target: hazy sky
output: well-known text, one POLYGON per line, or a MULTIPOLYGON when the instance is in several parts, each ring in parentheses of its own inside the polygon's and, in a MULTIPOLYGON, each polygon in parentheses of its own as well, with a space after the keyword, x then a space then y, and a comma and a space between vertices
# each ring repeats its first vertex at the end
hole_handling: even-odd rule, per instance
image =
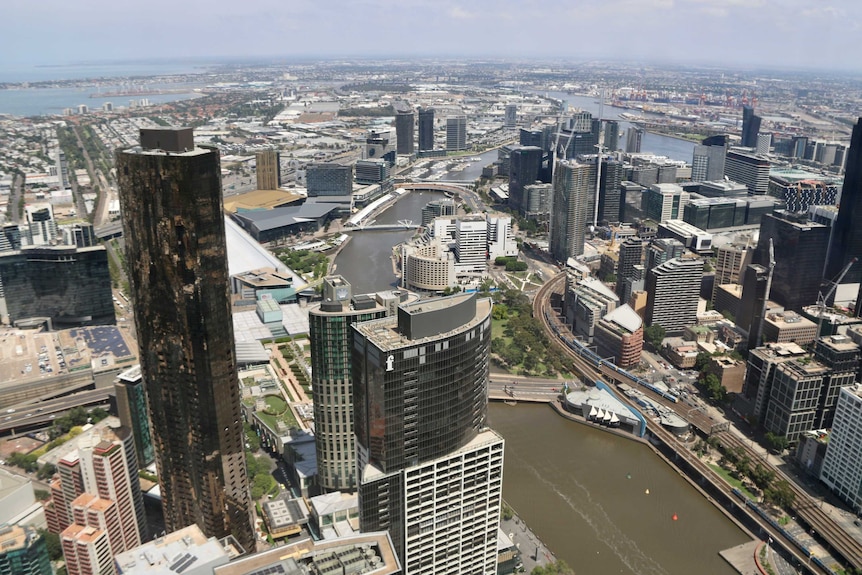
POLYGON ((0 65, 7 68, 33 64, 61 64, 85 61, 160 58, 374 56, 558 57, 562 59, 640 59, 694 63, 774 65, 789 68, 826 68, 862 70, 858 44, 862 34, 862 0, 323 0, 111 0, 1 0, 0 11, 4 25, 0 40, 0 65))

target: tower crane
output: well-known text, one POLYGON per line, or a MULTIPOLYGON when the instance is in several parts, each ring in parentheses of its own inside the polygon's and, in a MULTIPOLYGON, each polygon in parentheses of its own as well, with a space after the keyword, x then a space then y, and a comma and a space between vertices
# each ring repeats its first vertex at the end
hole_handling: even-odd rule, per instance
POLYGON ((773 239, 769 238, 769 263, 766 288, 765 289, 764 299, 760 313, 760 320, 758 325, 758 329, 755 347, 759 347, 762 343, 762 337, 763 327, 766 317, 766 312, 771 290, 771 286, 775 264, 773 239))
POLYGON ((818 294, 817 304, 818 310, 818 326, 816 338, 821 337, 821 332, 823 320, 826 308, 826 303, 834 294, 838 286, 853 265, 858 261, 856 257, 853 257, 843 268, 834 281, 830 282, 832 284, 824 295, 822 289, 818 294))

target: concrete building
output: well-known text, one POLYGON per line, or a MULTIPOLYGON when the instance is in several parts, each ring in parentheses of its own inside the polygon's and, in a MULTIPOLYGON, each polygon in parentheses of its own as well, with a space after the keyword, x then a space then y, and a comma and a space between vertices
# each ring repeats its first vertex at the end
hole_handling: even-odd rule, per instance
MULTIPOLYGON (((105 424, 77 437, 73 445, 66 446, 67 453, 57 460, 57 475, 51 485, 51 496, 44 508, 49 531, 59 534, 63 540, 64 554, 68 548, 78 555, 82 547, 87 549, 102 539, 86 528, 91 528, 104 533, 106 544, 111 555, 136 547, 148 536, 142 498, 137 475, 138 470, 133 437, 130 430, 120 426, 117 418, 110 418, 105 424)), ((67 562, 74 563, 74 558, 66 557, 67 562)))
POLYGON ((857 514, 862 508, 862 492, 858 489, 862 482, 862 384, 842 388, 839 393, 834 420, 819 479, 824 483, 857 514))
POLYGON ((245 463, 244 439, 229 296, 219 154, 216 149, 195 147, 191 128, 141 130, 141 146, 119 151, 116 158, 130 286, 140 349, 140 363, 146 387, 166 526, 171 532, 196 522, 207 535, 219 537, 233 535, 244 549, 254 549, 251 502, 245 463))
POLYGON ((63 550, 67 575, 112 575, 116 572, 114 568, 112 551, 106 531, 95 527, 72 524, 60 534, 60 543, 63 550))
POLYGON ((399 306, 398 316, 354 325, 353 353, 355 390, 357 454, 360 479, 359 498, 361 531, 388 530, 406 574, 452 573, 495 574, 502 479, 503 439, 486 427, 487 391, 490 345, 490 300, 478 300, 475 294, 463 294, 399 306))
POLYGON ((765 195, 768 191, 769 183, 770 161, 764 157, 738 148, 731 148, 726 155, 724 175, 731 180, 744 184, 752 195, 765 195))
POLYGON ((591 198, 594 198, 596 183, 596 164, 584 164, 571 160, 560 160, 557 165, 553 179, 553 193, 550 234, 550 251, 553 258, 561 263, 569 259, 583 254, 588 221, 591 221, 592 215, 589 210, 591 198))
POLYGON ((623 207, 625 203, 624 189, 621 185, 625 170, 622 162, 603 159, 602 161, 599 191, 598 221, 608 223, 623 221, 623 207))
POLYGON ((709 145, 705 143, 695 145, 693 151, 691 180, 694 182, 715 181, 721 180, 724 176, 726 146, 723 142, 719 144, 709 145))
POLYGON ((748 243, 729 243, 715 248, 715 279, 712 300, 715 301, 715 290, 719 285, 732 284, 741 284, 743 271, 751 262, 753 255, 753 251, 751 247, 748 243))
POLYGON ((444 242, 439 239, 435 238, 430 241, 421 243, 407 242, 402 245, 402 287, 424 291, 440 292, 457 284, 457 277, 455 269, 455 255, 444 242))
MULTIPOLYGON (((354 295, 350 284, 340 276, 330 276, 324 279, 322 303, 309 311, 309 338, 311 342, 312 390, 314 397, 315 442, 317 457, 318 486, 324 491, 354 491, 356 487, 356 466, 353 417, 353 380, 351 372, 351 326, 355 323, 381 318, 393 312, 386 299, 379 300, 371 295, 354 295)), ((392 294, 389 298, 400 304, 400 296, 392 294)))
POLYGON ((543 168, 543 161, 544 153, 541 148, 524 146, 512 150, 509 160, 509 206, 519 214, 523 215, 526 211, 525 190, 526 186, 548 181, 548 170, 543 168))
POLYGON ((421 226, 428 226, 435 218, 449 216, 454 216, 456 211, 456 205, 454 199, 450 198, 437 199, 430 202, 423 207, 421 213, 421 226))
POLYGON ((524 203, 524 217, 530 220, 535 221, 546 228, 550 219, 550 213, 553 195, 553 186, 549 183, 535 184, 525 186, 523 199, 524 203))
POLYGON ((641 318, 627 303, 606 314, 596 325, 594 339, 598 354, 603 358, 612 357, 615 364, 624 369, 634 368, 639 365, 643 346, 643 322, 641 318))
POLYGON ((792 343, 769 343, 763 346, 749 351, 748 363, 745 382, 743 388, 743 394, 751 405, 751 416, 758 422, 763 422, 771 393, 775 374, 775 369, 778 365, 806 355, 806 351, 799 345, 792 343))
POLYGON ((280 188, 281 177, 280 158, 278 150, 265 150, 256 153, 256 167, 257 189, 262 190, 276 190, 280 188))
POLYGON ((644 266, 646 270, 652 269, 672 259, 682 257, 686 250, 684 244, 678 240, 673 238, 657 238, 652 240, 646 250, 644 266))
POLYGON ((390 179, 390 168, 389 164, 386 160, 378 158, 379 159, 358 160, 355 165, 355 179, 356 183, 365 185, 372 184, 377 184, 385 182, 390 179))
POLYGON ((696 323, 700 286, 704 264, 702 259, 693 259, 675 258, 647 271, 645 286, 648 297, 645 319, 646 326, 661 325, 669 335, 680 335, 685 327, 696 323))
POLYGON ((573 275, 566 275, 567 282, 564 307, 566 321, 572 328, 573 334, 580 337, 588 343, 593 343, 596 325, 604 316, 618 307, 620 301, 616 294, 601 281, 594 277, 586 277, 572 283, 573 275))
POLYGON ((805 346, 811 343, 817 335, 817 324, 794 311, 780 311, 768 312, 763 322, 763 342, 775 342, 779 343, 794 342, 801 346, 805 346))
POLYGON ((463 114, 446 118, 446 151, 459 151, 467 149, 467 117, 463 114))
POLYGON ((487 249, 488 259, 493 261, 498 257, 514 257, 518 255, 518 245, 512 230, 512 220, 511 216, 503 216, 493 217, 489 215, 486 216, 487 226, 487 249))
POLYGON ((517 125, 517 116, 518 108, 517 104, 512 103, 505 105, 504 127, 509 128, 515 128, 517 125))
POLYGON ((111 288, 111 282, 107 253, 103 246, 81 248, 66 246, 42 246, 38 247, 25 247, 17 251, 0 252, 0 322, 18 324, 49 322, 49 328, 115 324, 116 320, 111 288))
POLYGON ((466 276, 481 276, 485 274, 488 257, 488 234, 489 222, 484 215, 459 218, 456 223, 455 236, 456 274, 466 276))
POLYGON ((136 548, 117 555, 114 559, 117 575, 154 575, 166 573, 182 573, 182 575, 212 575, 217 567, 226 565, 241 553, 229 536, 221 541, 213 537, 207 537, 198 526, 193 524, 182 529, 169 533, 136 548))

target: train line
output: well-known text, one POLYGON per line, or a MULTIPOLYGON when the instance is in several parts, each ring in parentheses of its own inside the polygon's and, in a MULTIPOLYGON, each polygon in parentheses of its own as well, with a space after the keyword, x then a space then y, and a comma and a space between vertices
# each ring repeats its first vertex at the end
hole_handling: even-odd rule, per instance
MULTIPOLYGON (((560 273, 549 280, 539 289, 533 302, 533 316, 541 321, 546 332, 564 344, 563 351, 572 361, 574 368, 585 377, 593 379, 601 378, 646 390, 652 401, 656 401, 673 410, 704 435, 720 434, 721 441, 743 449, 754 461, 762 458, 747 443, 728 431, 729 424, 716 422, 697 407, 693 407, 686 413, 681 413, 678 399, 610 363, 603 360, 581 343, 574 340, 566 327, 562 326, 551 306, 551 295, 564 291, 565 273, 560 273)), ((795 495, 794 511, 799 518, 811 527, 830 548, 850 565, 862 570, 862 544, 841 528, 821 509, 817 506, 810 496, 770 463, 766 460, 763 465, 787 481, 795 495)), ((833 573, 832 569, 811 555, 810 551, 776 525, 760 521, 761 528, 777 541, 803 565, 808 562, 807 569, 825 573, 833 573)), ((714 488, 737 499, 741 494, 732 488, 683 445, 675 453, 710 481, 714 488)), ((678 444, 676 438, 661 426, 649 425, 651 432, 671 447, 678 444)))

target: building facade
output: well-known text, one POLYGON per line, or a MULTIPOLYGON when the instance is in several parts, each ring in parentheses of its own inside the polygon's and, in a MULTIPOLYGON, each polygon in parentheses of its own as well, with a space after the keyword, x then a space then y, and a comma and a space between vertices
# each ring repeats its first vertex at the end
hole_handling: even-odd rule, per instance
POLYGON ((353 166, 330 163, 314 163, 308 165, 306 169, 306 185, 308 197, 329 196, 351 196, 353 187, 353 166))
POLYGON ((44 536, 40 535, 33 526, 3 525, 0 529, 0 575, 53 575, 54 573, 44 536))
MULTIPOLYGON (((833 227, 831 243, 824 278, 830 279, 835 278, 852 258, 862 259, 862 227, 858 223, 862 213, 862 117, 853 128, 849 150, 846 156, 846 168, 838 216, 833 227)), ((850 268, 843 281, 847 283, 858 283, 862 278, 862 265, 856 264, 850 268)), ((862 315, 862 310, 856 309, 856 316, 862 315)))
POLYGON ((490 300, 478 300, 475 294, 463 294, 399 306, 398 316, 354 325, 353 353, 360 517, 361 531, 389 530, 405 574, 494 574, 496 570, 496 533, 499 523, 503 454, 503 438, 486 428, 487 392, 490 346, 490 300))
POLYGON ((425 151, 430 151, 434 149, 434 120, 435 112, 433 108, 420 108, 418 111, 418 148, 420 152, 425 151))
POLYGON ((280 160, 278 151, 274 150, 265 150, 256 153, 256 174, 257 188, 260 190, 277 190, 280 186, 281 177, 280 160))
POLYGON ((244 440, 229 293, 219 154, 216 149, 195 147, 191 128, 141 130, 141 146, 119 151, 116 158, 130 286, 139 341, 141 370, 146 387, 166 526, 170 532, 196 522, 207 535, 218 537, 233 535, 244 549, 254 550, 251 501, 245 462, 244 440))
POLYGON ((680 335, 685 327, 696 324, 700 285, 703 274, 704 261, 698 258, 694 259, 675 258, 647 271, 645 286, 648 296, 645 320, 647 326, 658 325, 663 327, 668 335, 680 335))
POLYGON ((446 118, 446 151, 458 151, 467 149, 467 117, 463 114, 446 118))
POLYGON ((311 344, 312 390, 314 397, 315 442, 317 457, 318 486, 324 491, 356 491, 356 464, 353 425, 353 382, 351 372, 351 326, 355 323, 383 317, 388 314, 388 308, 369 296, 354 298, 351 285, 340 276, 329 276, 323 282, 323 300, 319 306, 309 311, 309 336, 311 344))
POLYGON ((594 197, 596 181, 596 164, 584 164, 571 160, 560 160, 557 165, 553 178, 553 192, 550 237, 550 251, 555 260, 565 262, 568 258, 583 255, 587 223, 592 216, 589 210, 591 198, 594 197))
POLYGON ((834 420, 820 475, 821 480, 857 514, 862 509, 862 492, 859 488, 862 483, 862 385, 842 387, 838 398, 834 420))
POLYGON ((107 253, 103 246, 80 248, 69 246, 38 246, 0 253, 0 321, 13 324, 27 320, 49 320, 55 328, 91 325, 104 325, 116 323, 107 253))

